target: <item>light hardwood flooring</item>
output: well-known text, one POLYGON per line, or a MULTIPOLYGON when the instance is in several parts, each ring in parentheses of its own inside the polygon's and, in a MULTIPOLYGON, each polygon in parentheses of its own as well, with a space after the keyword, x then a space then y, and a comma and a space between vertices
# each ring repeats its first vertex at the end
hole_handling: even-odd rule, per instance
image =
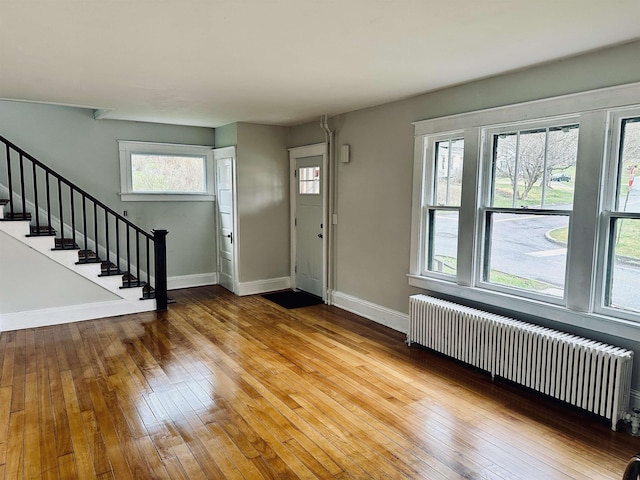
POLYGON ((481 479, 620 479, 627 459, 640 451, 640 439, 608 429, 608 422, 510 384, 495 382, 486 374, 419 348, 407 348, 402 334, 333 307, 323 305, 286 311, 259 296, 238 298, 217 286, 170 292, 177 303, 167 312, 125 316, 0 334, 0 478, 114 478, 231 479, 292 478, 481 479))

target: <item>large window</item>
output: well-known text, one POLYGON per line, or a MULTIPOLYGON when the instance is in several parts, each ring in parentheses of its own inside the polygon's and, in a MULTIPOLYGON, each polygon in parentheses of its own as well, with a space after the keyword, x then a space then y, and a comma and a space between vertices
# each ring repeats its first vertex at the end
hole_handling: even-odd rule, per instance
POLYGON ((486 137, 489 143, 485 162, 490 168, 489 176, 491 183, 485 203, 485 229, 482 280, 490 284, 537 294, 562 298, 564 294, 569 221, 573 203, 574 183, 578 141, 578 125, 572 121, 566 121, 520 128, 512 126, 486 130, 486 137))
POLYGON ((461 200, 462 176, 464 145, 464 139, 454 135, 445 135, 436 137, 426 138, 424 144, 424 160, 427 167, 425 171, 424 208, 425 220, 424 224, 425 232, 422 250, 424 262, 423 269, 425 274, 435 273, 436 275, 455 276, 457 268, 457 247, 459 211, 461 200))
POLYGON ((200 146, 150 143, 146 142, 119 141, 121 177, 121 197, 123 201, 209 201, 214 199, 212 148, 200 146))
POLYGON ((597 331, 640 339, 640 186, 640 83, 415 122, 414 165, 409 284, 454 299, 520 312, 597 331))
POLYGON ((625 311, 640 312, 640 296, 637 288, 640 283, 640 181, 638 169, 640 162, 640 111, 634 115, 614 115, 613 156, 616 171, 614 196, 608 218, 608 264, 606 276, 605 306, 625 311))

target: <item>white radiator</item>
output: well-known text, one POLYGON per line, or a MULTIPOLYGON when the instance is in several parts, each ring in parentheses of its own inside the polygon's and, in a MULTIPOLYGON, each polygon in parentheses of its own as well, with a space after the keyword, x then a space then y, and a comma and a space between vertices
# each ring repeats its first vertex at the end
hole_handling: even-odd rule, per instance
POLYGON ((410 345, 415 343, 442 353, 491 373, 492 377, 499 376, 574 405, 611 420, 612 429, 616 430, 616 424, 629 408, 633 352, 628 350, 482 311, 424 295, 410 296, 410 323, 406 341, 410 345))

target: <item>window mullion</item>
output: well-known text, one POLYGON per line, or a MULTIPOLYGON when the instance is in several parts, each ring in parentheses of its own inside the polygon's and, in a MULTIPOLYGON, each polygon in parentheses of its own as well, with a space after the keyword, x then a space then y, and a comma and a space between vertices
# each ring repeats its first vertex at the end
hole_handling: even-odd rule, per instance
POLYGON ((514 184, 512 202, 512 207, 515 208, 517 207, 518 190, 519 164, 520 156, 520 142, 521 136, 519 131, 517 132, 516 141, 515 157, 514 168, 514 181, 513 179, 514 184))
POLYGON ((464 131, 464 137, 465 145, 463 161, 461 202, 458 219, 457 284, 464 286, 472 286, 476 283, 475 276, 477 265, 478 225, 483 225, 479 217, 481 213, 480 208, 482 200, 482 181, 484 177, 481 173, 481 159, 479 154, 481 141, 480 128, 469 128, 464 131))
POLYGON ((544 208, 546 201, 545 196, 546 198, 547 177, 548 159, 549 137, 549 129, 548 126, 545 130, 545 143, 544 150, 543 173, 541 189, 541 203, 540 207, 544 208))
MULTIPOLYGON (((596 271, 604 272, 604 251, 600 252, 596 247, 598 243, 598 220, 600 216, 601 189, 605 168, 602 158, 606 141, 606 131, 603 127, 606 123, 606 111, 594 111, 581 114, 576 167, 573 213, 571 218, 568 242, 569 261, 567 263, 565 299, 567 307, 574 311, 588 312, 592 310, 592 299, 596 290, 601 293, 603 286, 601 282, 596 289, 596 271)), ((600 242, 603 249, 606 242, 600 242)))
POLYGON ((448 151, 447 168, 447 173, 446 194, 445 205, 450 205, 450 193, 451 181, 452 161, 452 157, 453 143, 450 139, 448 143, 449 145, 448 151))

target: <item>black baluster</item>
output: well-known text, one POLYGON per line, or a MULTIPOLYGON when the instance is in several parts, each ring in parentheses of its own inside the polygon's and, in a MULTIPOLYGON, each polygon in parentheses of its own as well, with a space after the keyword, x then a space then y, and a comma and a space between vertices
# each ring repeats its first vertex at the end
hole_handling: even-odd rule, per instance
POLYGON ((76 244, 76 240, 75 219, 75 212, 74 197, 74 193, 75 189, 72 187, 70 187, 70 200, 71 204, 70 205, 71 209, 70 213, 71 217, 72 239, 72 244, 71 249, 72 247, 73 249, 76 244))
POLYGON ((35 211, 35 217, 37 234, 41 233, 40 232, 39 210, 38 193, 37 183, 36 164, 32 162, 33 186, 34 191, 35 211))
POLYGON ((115 217, 115 223, 116 255, 116 267, 117 271, 120 271, 120 246, 119 229, 119 225, 120 221, 119 218, 115 217))
POLYGON ((47 170, 45 178, 46 188, 46 192, 47 216, 48 232, 51 236, 52 232, 51 211, 50 192, 50 188, 49 173, 47 170))
POLYGON ((98 230, 97 203, 93 202, 94 227, 94 244, 96 259, 96 261, 99 256, 98 232, 98 230))
POLYGON ((146 282, 148 285, 148 287, 151 287, 151 283, 150 256, 150 239, 148 235, 149 234, 145 234, 146 240, 146 270, 147 274, 146 277, 146 282))
POLYGON ((105 237, 106 255, 107 275, 110 275, 111 271, 110 263, 110 259, 109 236, 109 223, 108 212, 105 207, 104 211, 105 221, 105 237))
POLYGON ((58 176, 58 192, 59 214, 59 224, 60 230, 61 244, 63 245, 65 244, 64 227, 64 216, 63 212, 62 193, 62 185, 61 180, 58 176))
POLYGON ((131 288, 131 270, 130 247, 130 228, 128 223, 126 226, 126 244, 127 266, 127 286, 131 288))
POLYGON ((7 143, 6 147, 7 163, 8 184, 9 192, 9 197, 10 215, 12 218, 14 213, 13 190, 12 182, 11 159, 11 154, 10 156, 11 151, 9 146, 7 143))
POLYGON ((139 286, 141 281, 140 270, 140 249, 139 232, 136 228, 136 238, 135 236, 136 242, 136 276, 138 280, 138 284, 139 286))
POLYGON ((82 196, 82 201, 83 221, 83 225, 84 247, 84 263, 86 263, 88 255, 87 229, 86 208, 86 197, 83 193, 82 196))
POLYGON ((27 220, 26 201, 25 186, 24 179, 23 156, 22 152, 19 152, 19 163, 20 183, 22 199, 22 211, 23 219, 27 220))

